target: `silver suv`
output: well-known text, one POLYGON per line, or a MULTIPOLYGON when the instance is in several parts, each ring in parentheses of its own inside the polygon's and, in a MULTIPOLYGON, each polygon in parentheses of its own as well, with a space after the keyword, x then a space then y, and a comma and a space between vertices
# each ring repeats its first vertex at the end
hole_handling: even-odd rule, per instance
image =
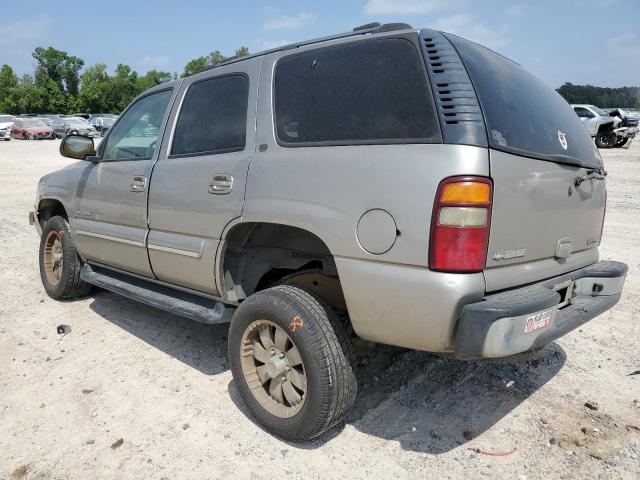
POLYGON ((373 24, 339 35, 304 42, 237 59, 147 91, 130 104, 95 151, 92 139, 70 135, 60 144, 63 156, 84 160, 41 178, 31 222, 41 231, 40 268, 44 288, 52 298, 65 299, 87 294, 94 285, 204 323, 230 322, 228 349, 235 386, 257 420, 277 436, 298 440, 313 438, 340 421, 357 394, 352 351, 354 338, 450 355, 463 359, 502 359, 518 361, 534 358, 549 343, 612 307, 619 300, 627 271, 625 263, 597 260, 606 203, 605 174, 601 158, 577 115, 558 94, 516 64, 486 48, 456 36, 401 24, 373 24))

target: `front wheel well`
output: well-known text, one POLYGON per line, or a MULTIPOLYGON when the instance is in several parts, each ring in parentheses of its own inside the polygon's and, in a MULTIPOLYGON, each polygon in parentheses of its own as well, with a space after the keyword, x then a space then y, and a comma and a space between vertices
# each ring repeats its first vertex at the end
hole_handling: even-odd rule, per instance
POLYGON ((334 308, 347 311, 334 258, 326 244, 316 235, 301 228, 278 224, 252 222, 239 224, 227 234, 222 254, 221 283, 222 292, 229 300, 240 302, 255 292, 278 285, 294 285, 311 291, 325 300, 334 308))
POLYGON ((68 215, 64 206, 59 200, 53 199, 42 199, 39 203, 37 209, 41 227, 44 227, 44 223, 51 218, 55 216, 60 216, 68 221, 68 215))

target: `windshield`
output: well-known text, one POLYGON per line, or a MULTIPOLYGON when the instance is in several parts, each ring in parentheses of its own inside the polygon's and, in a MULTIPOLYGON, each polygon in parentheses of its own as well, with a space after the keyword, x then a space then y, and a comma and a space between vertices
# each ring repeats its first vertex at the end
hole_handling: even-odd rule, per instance
POLYGON ((591 106, 591 107, 598 115, 603 116, 609 116, 609 112, 594 106, 591 106))
POLYGON ((0 123, 11 122, 15 121, 14 120, 14 117, 10 115, 0 115, 0 123))
POLYGON ((554 90, 519 65, 484 47, 456 36, 446 34, 457 50, 468 72, 477 93, 485 119, 490 147, 494 149, 555 162, 600 168, 602 164, 599 154, 585 126, 568 103, 554 90))
POLYGON ((23 126, 28 128, 39 127, 45 127, 46 125, 42 120, 38 119, 30 119, 26 120, 22 120, 22 122, 23 126))
POLYGON ((67 123, 77 125, 85 125, 87 122, 85 120, 78 118, 71 118, 67 120, 67 123))

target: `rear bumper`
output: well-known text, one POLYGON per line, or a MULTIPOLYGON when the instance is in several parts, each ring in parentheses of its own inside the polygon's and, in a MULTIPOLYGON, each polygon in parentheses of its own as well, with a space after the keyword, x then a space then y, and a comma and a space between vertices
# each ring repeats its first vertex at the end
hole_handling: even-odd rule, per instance
POLYGON ((479 302, 466 305, 462 311, 455 338, 455 356, 464 359, 476 359, 505 357, 540 348, 590 320, 615 305, 620 298, 627 271, 627 265, 619 262, 604 261, 524 287, 489 295, 479 302), (571 283, 572 291, 568 305, 558 308, 562 298, 556 288, 571 283))

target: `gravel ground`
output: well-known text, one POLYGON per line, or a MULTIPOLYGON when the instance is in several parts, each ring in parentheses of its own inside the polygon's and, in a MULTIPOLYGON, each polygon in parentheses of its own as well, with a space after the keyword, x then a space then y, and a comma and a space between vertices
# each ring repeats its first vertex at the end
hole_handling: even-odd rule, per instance
POLYGON ((398 478, 610 478, 639 479, 640 471, 640 323, 640 141, 627 150, 602 151, 609 174, 608 205, 601 258, 626 261, 631 269, 621 302, 613 309, 550 346, 540 360, 530 364, 504 365, 460 362, 417 352, 380 348, 368 366, 359 371, 359 396, 345 423, 310 443, 294 444, 276 440, 253 422, 237 395, 226 358, 226 326, 200 325, 99 290, 78 301, 56 302, 47 297, 41 285, 37 265, 38 238, 26 220, 39 176, 70 163, 58 154, 59 141, 13 141, 0 144, 0 210, 2 253, 0 317, 0 478, 267 478, 398 478), (56 335, 57 324, 70 324, 73 330, 66 336, 56 335), (513 452, 503 456, 490 456, 482 452, 513 452))

